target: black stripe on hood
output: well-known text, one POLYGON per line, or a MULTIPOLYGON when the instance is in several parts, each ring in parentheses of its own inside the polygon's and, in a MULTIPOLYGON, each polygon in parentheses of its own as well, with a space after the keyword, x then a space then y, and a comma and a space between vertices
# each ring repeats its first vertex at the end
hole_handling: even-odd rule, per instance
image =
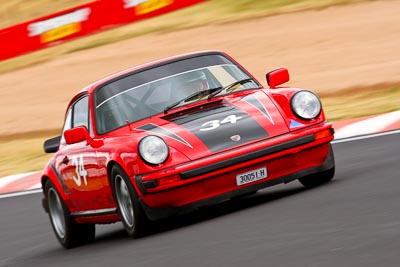
POLYGON ((176 134, 164 128, 151 123, 149 123, 135 129, 140 130, 152 132, 159 134, 164 135, 176 140, 177 141, 182 143, 191 148, 193 148, 188 142, 176 134))
POLYGON ((244 97, 241 99, 243 100, 249 104, 256 108, 273 124, 274 124, 274 122, 272 118, 267 109, 262 102, 255 94, 251 94, 244 97))
POLYGON ((232 106, 223 105, 210 109, 203 110, 189 115, 169 119, 175 123, 180 125, 195 135, 207 146, 210 151, 215 152, 250 142, 259 139, 267 137, 269 135, 263 127, 254 119, 246 113, 232 106))

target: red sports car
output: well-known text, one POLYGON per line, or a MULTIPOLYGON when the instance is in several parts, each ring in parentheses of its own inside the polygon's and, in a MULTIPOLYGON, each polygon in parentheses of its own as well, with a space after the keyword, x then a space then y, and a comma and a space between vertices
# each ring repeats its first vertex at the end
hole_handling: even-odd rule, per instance
POLYGON ((74 96, 68 106, 61 136, 45 141, 45 152, 56 152, 42 173, 43 206, 48 213, 55 235, 63 247, 68 248, 92 241, 95 235, 95 224, 110 223, 121 220, 128 234, 133 238, 144 234, 150 220, 155 220, 198 207, 254 193, 261 189, 277 184, 290 182, 297 179, 306 187, 316 186, 333 179, 335 169, 334 156, 330 142, 334 132, 331 124, 326 121, 318 96, 307 90, 277 86, 289 81, 288 71, 284 68, 269 72, 266 77, 270 88, 263 88, 261 83, 226 53, 215 51, 204 51, 171 57, 132 68, 105 78, 87 86, 74 96))

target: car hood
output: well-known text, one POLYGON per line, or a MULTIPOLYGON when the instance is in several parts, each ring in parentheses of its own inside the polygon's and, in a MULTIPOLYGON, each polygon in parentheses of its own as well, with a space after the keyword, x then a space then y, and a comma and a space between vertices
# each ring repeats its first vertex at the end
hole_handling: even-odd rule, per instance
POLYGON ((276 107, 267 94, 260 90, 227 96, 222 99, 217 99, 210 101, 205 101, 189 107, 184 110, 180 109, 170 114, 154 118, 149 122, 135 128, 135 130, 160 136, 166 141, 168 145, 186 155, 189 159, 193 160, 226 150, 279 135, 289 131, 288 127, 276 107))

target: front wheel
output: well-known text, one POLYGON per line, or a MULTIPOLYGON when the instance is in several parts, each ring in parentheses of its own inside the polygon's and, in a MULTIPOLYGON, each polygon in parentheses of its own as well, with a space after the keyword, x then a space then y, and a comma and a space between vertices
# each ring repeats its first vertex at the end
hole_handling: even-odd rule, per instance
POLYGON ((77 224, 71 217, 65 204, 61 198, 60 195, 52 182, 48 180, 45 185, 45 192, 48 203, 49 211, 49 216, 52 227, 56 237, 59 242, 63 247, 67 249, 71 248, 92 242, 95 237, 95 224, 77 224))
POLYGON ((234 200, 232 201, 248 197, 249 196, 251 196, 257 193, 258 191, 259 190, 256 190, 249 192, 236 196, 230 198, 230 200, 234 200))
POLYGON ((308 188, 315 187, 328 182, 329 181, 334 177, 335 171, 335 167, 332 168, 325 171, 306 176, 298 179, 302 185, 308 188))
POLYGON ((146 216, 139 203, 137 195, 129 178, 125 173, 119 166, 115 165, 112 169, 111 173, 113 189, 114 196, 117 204, 117 210, 126 231, 130 237, 135 238, 139 237, 144 235, 147 230, 147 225, 148 221, 146 216))

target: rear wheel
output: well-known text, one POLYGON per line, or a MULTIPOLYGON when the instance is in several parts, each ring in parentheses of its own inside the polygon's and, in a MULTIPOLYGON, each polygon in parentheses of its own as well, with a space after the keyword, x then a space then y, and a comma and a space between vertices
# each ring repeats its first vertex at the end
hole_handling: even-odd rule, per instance
POLYGON ((143 236, 147 231, 147 226, 148 222, 147 218, 138 201, 137 195, 129 178, 125 173, 119 166, 115 165, 112 169, 111 173, 113 189, 114 196, 117 204, 117 209, 122 222, 126 231, 130 237, 135 238, 143 236))
POLYGON ((49 216, 52 227, 57 239, 62 246, 67 249, 82 245, 93 241, 95 237, 95 224, 77 224, 71 217, 66 206, 60 196, 60 195, 52 182, 48 180, 45 185, 46 198, 48 202, 49 212, 49 216))
POLYGON ((304 186, 308 188, 315 187, 328 182, 329 181, 334 177, 335 171, 335 167, 325 171, 299 178, 300 183, 304 186))

